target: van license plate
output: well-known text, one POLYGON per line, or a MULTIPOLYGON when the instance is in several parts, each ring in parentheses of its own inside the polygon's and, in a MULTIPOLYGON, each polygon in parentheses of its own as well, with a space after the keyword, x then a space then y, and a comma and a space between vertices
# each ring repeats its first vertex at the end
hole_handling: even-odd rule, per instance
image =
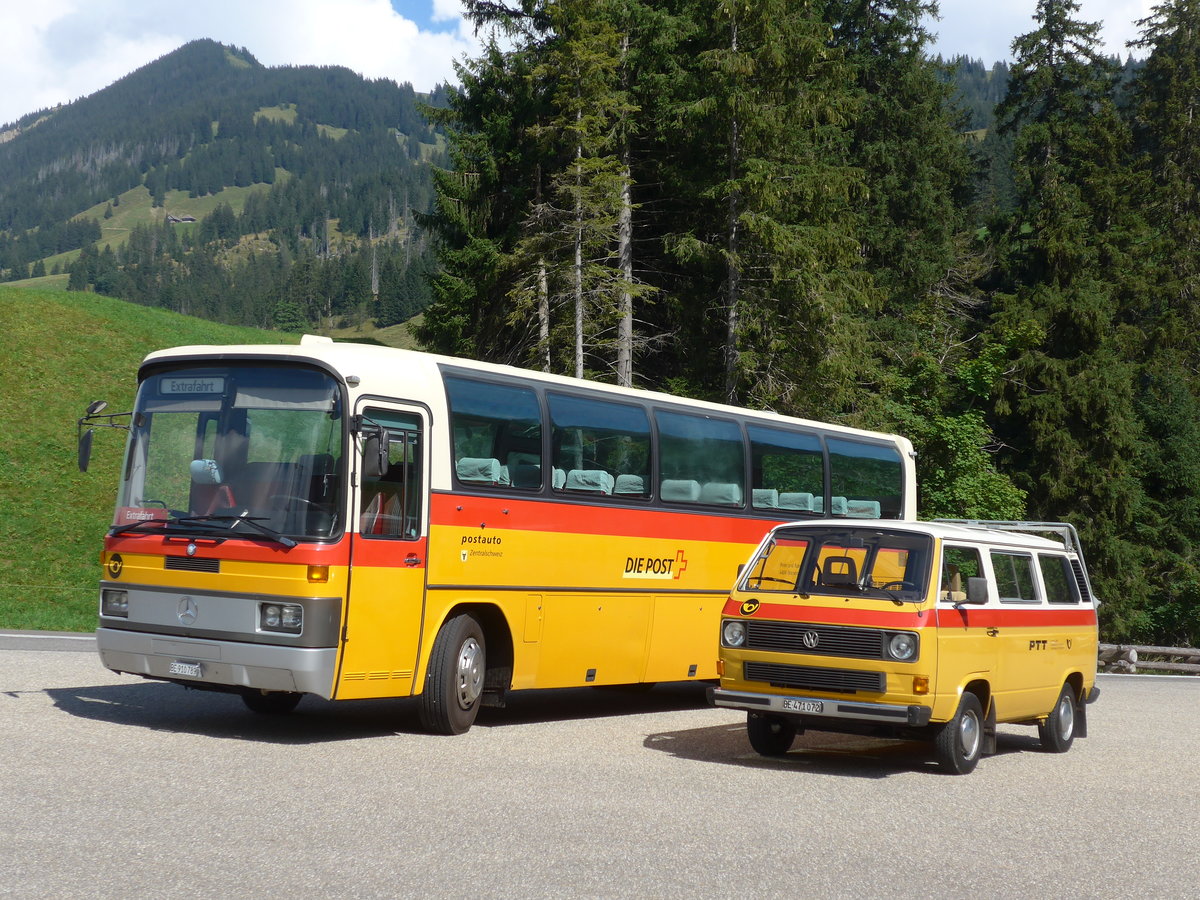
POLYGON ((823 712, 823 701, 807 700, 782 699, 782 710, 787 711, 805 713, 819 713, 823 712))
POLYGON ((180 675, 192 677, 201 677, 201 664, 197 662, 172 661, 169 666, 169 673, 173 675, 180 675))

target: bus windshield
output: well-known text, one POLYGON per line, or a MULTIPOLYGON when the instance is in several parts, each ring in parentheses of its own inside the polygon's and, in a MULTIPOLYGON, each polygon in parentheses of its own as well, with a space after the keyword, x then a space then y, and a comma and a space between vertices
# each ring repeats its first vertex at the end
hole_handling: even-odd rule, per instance
POLYGON ((925 597, 933 551, 932 539, 925 535, 867 527, 855 528, 813 526, 778 530, 747 572, 743 586, 746 590, 786 592, 804 594, 857 595, 895 601, 919 601, 925 597))
POLYGON ((141 382, 133 416, 113 526, 127 532, 182 528, 199 532, 236 532, 236 537, 320 540, 339 532, 344 489, 342 401, 336 381, 316 368, 233 363, 156 371, 141 382))

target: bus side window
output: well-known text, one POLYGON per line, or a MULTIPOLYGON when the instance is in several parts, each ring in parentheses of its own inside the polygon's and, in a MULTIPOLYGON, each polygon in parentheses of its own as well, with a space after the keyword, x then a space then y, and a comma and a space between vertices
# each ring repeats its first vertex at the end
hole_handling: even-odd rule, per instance
POLYGON ((898 518, 902 517, 903 479, 903 466, 901 457, 895 446, 838 438, 829 438, 826 442, 829 454, 831 492, 832 496, 830 510, 833 514, 872 518, 898 518))
POLYGON ((741 430, 736 422, 702 416, 659 410, 654 413, 659 433, 659 479, 661 500, 742 508, 745 500, 745 448, 741 430))
POLYGON ((531 389, 448 375, 444 380, 450 408, 455 477, 463 485, 539 490, 543 484, 541 409, 535 394, 531 389))
POLYGON ((373 479, 364 474, 360 499, 359 534, 368 537, 414 540, 420 537, 421 491, 422 478, 421 463, 420 422, 418 416, 383 410, 367 410, 367 418, 387 429, 388 449, 388 471, 373 479))
POLYGON ((816 434, 788 431, 751 424, 746 427, 751 447, 752 506, 756 509, 816 512, 816 499, 822 497, 824 490, 824 456, 820 437, 816 434))

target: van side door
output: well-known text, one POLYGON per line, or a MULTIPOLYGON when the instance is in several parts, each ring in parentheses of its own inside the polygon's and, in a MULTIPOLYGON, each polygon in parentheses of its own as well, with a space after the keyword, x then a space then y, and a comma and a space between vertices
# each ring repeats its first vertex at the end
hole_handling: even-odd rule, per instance
POLYGON ((958 706, 958 688, 977 678, 992 684, 995 677, 998 645, 995 635, 996 597, 989 578, 988 602, 983 605, 967 604, 969 579, 984 577, 988 574, 983 553, 978 546, 947 541, 942 544, 940 579, 938 587, 937 626, 938 663, 935 691, 935 715, 950 716, 958 706))

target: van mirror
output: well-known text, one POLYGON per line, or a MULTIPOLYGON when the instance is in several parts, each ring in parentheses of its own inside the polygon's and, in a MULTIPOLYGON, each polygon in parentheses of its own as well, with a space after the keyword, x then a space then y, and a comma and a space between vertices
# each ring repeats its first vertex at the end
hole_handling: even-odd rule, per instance
POLYGON ((964 602, 971 605, 985 605, 988 601, 988 583, 986 577, 969 577, 967 587, 967 596, 964 602))

